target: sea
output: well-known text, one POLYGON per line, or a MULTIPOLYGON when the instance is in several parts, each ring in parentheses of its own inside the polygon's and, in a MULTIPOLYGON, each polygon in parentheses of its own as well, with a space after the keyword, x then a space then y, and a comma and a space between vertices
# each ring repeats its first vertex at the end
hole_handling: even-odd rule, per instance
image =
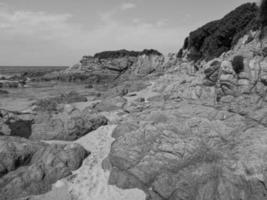
POLYGON ((13 76, 11 75, 21 74, 25 72, 45 72, 50 72, 63 70, 69 67, 65 66, 0 66, 0 75, 8 75, 13 76))

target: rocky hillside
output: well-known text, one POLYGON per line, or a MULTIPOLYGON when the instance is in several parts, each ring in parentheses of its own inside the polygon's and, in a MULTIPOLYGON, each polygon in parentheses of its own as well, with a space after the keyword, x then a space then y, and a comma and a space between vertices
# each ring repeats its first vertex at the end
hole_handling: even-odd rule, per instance
POLYGON ((215 26, 224 22, 220 21, 212 22, 195 32, 191 33, 192 38, 188 40, 187 49, 198 47, 202 58, 210 62, 202 61, 197 71, 188 56, 174 66, 154 83, 154 91, 160 94, 157 98, 149 99, 147 103, 142 103, 143 111, 134 110, 131 115, 124 119, 118 127, 114 130, 113 135, 116 140, 112 146, 109 158, 113 168, 110 177, 110 183, 122 188, 139 188, 147 193, 147 199, 154 200, 172 200, 176 199, 195 200, 213 200, 217 199, 232 200, 264 200, 267 196, 267 159, 266 155, 267 151, 267 79, 267 37, 260 38, 260 32, 249 28, 246 35, 244 31, 255 17, 258 9, 255 4, 244 4, 222 20, 236 19, 239 24, 245 10, 249 17, 242 29, 236 25, 236 29, 225 29, 224 37, 216 31, 209 35, 205 28, 215 26), (215 44, 215 51, 208 51, 211 44, 215 44), (197 43, 190 43, 198 37, 192 37, 199 32, 197 43), (216 44, 225 44, 227 48, 216 46, 216 44), (226 36, 230 39, 226 41, 221 40, 226 36), (229 30, 233 30, 232 34, 228 35, 229 30), (226 52, 218 57, 222 52, 226 52), (205 39, 201 40, 202 35, 205 39), (233 43, 234 39, 238 40, 233 43))
POLYGON ((251 30, 255 30, 259 28, 259 24, 257 21, 257 17, 259 9, 255 3, 246 3, 237 8, 222 18, 222 19, 210 22, 194 31, 193 30, 185 40, 183 48, 179 51, 179 56, 183 56, 187 53, 188 58, 192 60, 204 59, 207 60, 220 56, 224 52, 230 50, 237 42, 240 38, 244 36, 247 32, 251 30))
POLYGON ((4 110, 0 110, 0 198, 7 200, 22 197, 32 200, 58 200, 57 196, 44 196, 34 197, 30 195, 41 193, 51 188, 51 184, 62 178, 61 183, 67 187, 66 193, 76 200, 98 199, 109 200, 222 200, 266 200, 267 192, 267 36, 261 33, 266 27, 254 30, 252 23, 259 10, 256 5, 248 3, 238 8, 220 21, 211 22, 218 27, 218 32, 208 25, 191 35, 197 37, 189 38, 182 60, 170 55, 166 62, 161 55, 145 54, 136 56, 126 51, 103 53, 93 57, 84 57, 81 64, 64 71, 60 76, 67 74, 71 76, 78 74, 97 74, 99 83, 106 77, 106 81, 114 81, 115 77, 127 79, 108 91, 103 91, 96 96, 95 101, 90 103, 84 98, 74 93, 36 102, 32 113, 17 113, 4 110), (199 43, 200 58, 197 67, 189 56, 191 51, 199 43), (43 140, 54 140, 69 141, 68 145, 48 143, 43 140), (243 25, 227 26, 226 22, 236 23, 232 19, 243 25), (130 77, 146 76, 146 79, 136 79, 129 81, 130 77), (159 69, 164 72, 160 76, 156 73, 159 69), (81 166, 72 176, 68 175, 81 166), (71 142, 78 139, 78 145, 71 142), (82 104, 70 104, 74 102, 82 102, 82 104), (213 43, 216 48, 211 52, 213 43), (204 30, 214 30, 209 33, 204 30))
POLYGON ((187 62, 181 63, 175 68, 158 79, 154 84, 153 91, 159 93, 157 97, 124 108, 131 113, 121 121, 119 126, 114 130, 113 134, 115 141, 112 145, 109 157, 112 168, 109 183, 125 189, 139 188, 145 191, 149 200, 172 200, 176 199, 195 200, 213 200, 217 199, 232 200, 262 200, 266 199, 267 193, 266 185, 267 181, 267 145, 266 140, 267 134, 267 83, 266 79, 267 67, 266 55, 263 48, 257 48, 259 39, 255 38, 251 42, 245 37, 240 40, 235 48, 224 56, 203 64, 202 68, 197 72, 190 70, 195 67, 187 62))

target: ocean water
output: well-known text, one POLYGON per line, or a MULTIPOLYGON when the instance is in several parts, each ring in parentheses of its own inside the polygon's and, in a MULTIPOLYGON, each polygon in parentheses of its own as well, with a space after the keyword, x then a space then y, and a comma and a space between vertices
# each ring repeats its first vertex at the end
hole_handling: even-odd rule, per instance
POLYGON ((11 75, 20 74, 26 72, 49 72, 63 70, 67 68, 67 66, 0 66, 0 75, 11 75))

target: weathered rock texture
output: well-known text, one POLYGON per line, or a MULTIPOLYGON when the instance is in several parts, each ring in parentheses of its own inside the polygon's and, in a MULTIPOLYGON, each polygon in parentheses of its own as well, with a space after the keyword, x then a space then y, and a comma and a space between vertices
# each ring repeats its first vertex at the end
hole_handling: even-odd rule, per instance
POLYGON ((33 120, 33 115, 31 114, 25 114, 16 112, 12 112, 4 110, 0 110, 0 135, 13 136, 15 136, 29 138, 32 132, 31 127, 33 120))
POLYGON ((59 108, 60 104, 68 104, 80 102, 86 102, 88 101, 86 97, 86 96, 81 95, 78 93, 74 91, 72 91, 68 93, 63 93, 58 96, 53 97, 44 99, 37 100, 33 105, 35 106, 35 110, 38 111, 57 111, 59 108))
POLYGON ((51 184, 55 183, 58 180, 71 174, 71 171, 78 169, 81 165, 83 160, 88 156, 88 152, 84 148, 79 145, 74 144, 68 145, 49 145, 45 143, 35 142, 23 138, 4 136, 0 136, 0 143, 0 200, 10 200, 34 194, 39 194, 47 191, 51 188, 51 184))
MULTIPOLYGON (((122 188, 139 188, 145 191, 151 200, 173 200, 177 199, 190 200, 215 200, 219 199, 230 200, 263 200, 267 198, 267 156, 267 93, 266 68, 267 64, 265 51, 267 38, 259 41, 258 32, 250 32, 239 40, 232 50, 209 62, 201 62, 199 70, 194 70, 194 65, 189 62, 179 63, 170 71, 158 79, 154 85, 154 91, 162 95, 152 98, 147 102, 140 102, 135 106, 140 106, 144 109, 137 109, 121 121, 121 125, 117 127, 113 133, 114 140, 109 157, 112 167, 109 183, 122 188)), ((251 7, 251 3, 244 6, 251 7)))
POLYGON ((83 110, 85 111, 81 111, 70 106, 71 105, 66 105, 63 112, 57 113, 49 113, 45 112, 39 113, 35 116, 34 121, 32 125, 32 133, 30 137, 31 139, 38 140, 42 139, 43 140, 59 140, 72 141, 77 139, 94 130, 95 130, 101 126, 108 124, 108 119, 103 116, 91 113, 92 112, 88 109, 83 110))
POLYGON ((162 71, 164 63, 164 58, 161 53, 155 50, 145 50, 141 52, 129 51, 123 50, 118 51, 110 51, 98 53, 93 57, 91 56, 84 56, 80 62, 81 64, 75 65, 64 71, 51 73, 44 76, 44 80, 49 80, 53 79, 65 81, 81 81, 91 83, 113 83, 119 79, 122 80, 127 80, 132 79, 139 76, 143 77, 155 71, 162 71))
POLYGON ((133 113, 116 128, 112 135, 117 139, 112 146, 109 158, 113 168, 110 177, 110 183, 122 188, 140 188, 147 192, 148 198, 153 200, 164 199, 194 199, 198 200, 202 199, 209 200, 219 199, 232 200, 240 199, 244 200, 261 199, 266 199, 267 191, 265 187, 267 180, 266 168, 267 160, 265 154, 267 153, 266 136, 267 130, 265 104, 261 109, 253 107, 247 104, 251 99, 242 101, 249 114, 243 115, 244 110, 236 105, 241 103, 240 98, 225 105, 218 103, 217 107, 214 102, 215 90, 203 85, 192 85, 193 79, 184 75, 179 79, 175 77, 177 85, 167 85, 162 91, 165 101, 164 105, 161 101, 151 101, 144 111, 133 113))
POLYGON ((95 130, 101 126, 105 125, 109 122, 106 117, 94 113, 89 109, 85 109, 82 111, 75 109, 73 106, 66 104, 61 112, 38 112, 34 114, 29 114, 0 110, 0 135, 13 136, 28 138, 34 140, 59 140, 72 141, 77 139, 94 130, 95 130))

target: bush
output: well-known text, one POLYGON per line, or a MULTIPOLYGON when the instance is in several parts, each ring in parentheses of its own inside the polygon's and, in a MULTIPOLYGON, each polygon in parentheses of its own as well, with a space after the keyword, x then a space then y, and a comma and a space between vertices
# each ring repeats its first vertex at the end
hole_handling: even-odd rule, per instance
POLYGON ((267 0, 262 0, 261 3, 259 13, 259 19, 262 26, 263 27, 267 26, 267 0))
POLYGON ((199 59, 210 60, 214 58, 219 57, 222 53, 230 50, 238 41, 241 38, 251 30, 255 30, 259 28, 257 23, 256 23, 259 10, 258 6, 254 3, 247 3, 240 6, 228 14, 223 17, 222 19, 210 22, 194 31, 190 33, 188 39, 186 38, 184 43, 183 48, 189 50, 194 49, 192 59, 199 59))
POLYGON ((235 56, 232 61, 232 65, 234 70, 236 73, 237 74, 238 74, 243 71, 244 71, 244 60, 243 56, 238 55, 240 56, 235 56))
POLYGON ((123 57, 128 56, 137 57, 143 55, 156 55, 161 56, 162 54, 156 50, 152 49, 146 49, 142 51, 130 51, 123 49, 122 50, 112 51, 106 51, 98 53, 94 55, 94 58, 103 59, 114 59, 123 57))

